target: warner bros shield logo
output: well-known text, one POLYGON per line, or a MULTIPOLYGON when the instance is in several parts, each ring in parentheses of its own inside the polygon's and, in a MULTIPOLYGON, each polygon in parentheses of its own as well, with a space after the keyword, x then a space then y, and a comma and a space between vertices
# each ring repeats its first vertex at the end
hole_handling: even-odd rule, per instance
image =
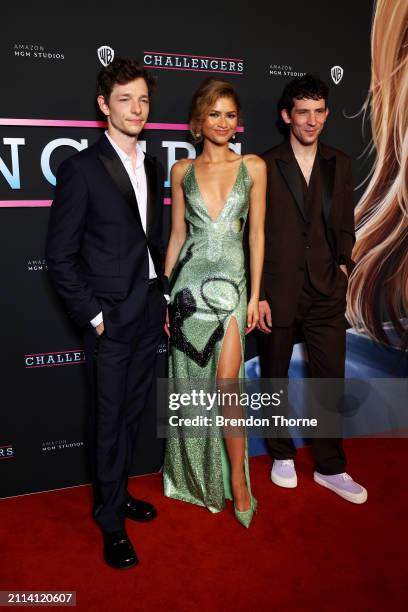
POLYGON ((342 67, 340 66, 333 66, 331 69, 331 75, 333 82, 337 85, 339 84, 342 79, 344 72, 342 67))
POLYGON ((114 51, 115 50, 110 47, 105 45, 98 48, 97 51, 98 57, 103 66, 107 67, 113 60, 114 58, 114 51))

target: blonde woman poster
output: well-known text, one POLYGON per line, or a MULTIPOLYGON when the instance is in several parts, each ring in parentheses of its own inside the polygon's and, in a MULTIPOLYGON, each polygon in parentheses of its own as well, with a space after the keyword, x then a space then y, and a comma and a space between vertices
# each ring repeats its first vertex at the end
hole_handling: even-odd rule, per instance
POLYGON ((407 183, 408 161, 408 6, 406 0, 379 0, 376 5, 372 31, 372 70, 370 90, 366 106, 370 104, 371 112, 372 148, 375 152, 375 158, 369 182, 356 209, 357 238, 353 253, 356 266, 349 281, 347 316, 354 329, 349 331, 349 343, 348 362, 349 376, 403 376, 408 374, 408 355, 407 351, 408 331, 407 313, 408 307, 408 187, 407 183))

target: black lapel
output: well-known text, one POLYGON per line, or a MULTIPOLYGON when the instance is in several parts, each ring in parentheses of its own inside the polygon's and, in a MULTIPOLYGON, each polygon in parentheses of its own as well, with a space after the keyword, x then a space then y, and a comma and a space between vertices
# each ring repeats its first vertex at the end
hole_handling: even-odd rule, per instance
POLYGON ((298 165, 294 156, 293 155, 289 158, 285 159, 277 159, 277 162, 279 169, 283 176, 295 200, 302 217, 307 221, 307 216, 305 208, 301 178, 298 165))
POLYGON ((145 164, 145 169, 147 185, 147 209, 146 230, 146 234, 149 239, 154 223, 155 217, 155 212, 157 197, 157 177, 156 168, 154 162, 150 158, 146 156, 144 166, 145 164))
POLYGON ((107 139, 105 137, 102 147, 103 153, 98 154, 98 156, 105 168, 127 203, 143 230, 137 201, 133 187, 128 174, 121 160, 107 139))
POLYGON ((336 156, 327 159, 321 155, 319 156, 321 181, 323 213, 326 223, 327 227, 331 208, 336 166, 336 156))

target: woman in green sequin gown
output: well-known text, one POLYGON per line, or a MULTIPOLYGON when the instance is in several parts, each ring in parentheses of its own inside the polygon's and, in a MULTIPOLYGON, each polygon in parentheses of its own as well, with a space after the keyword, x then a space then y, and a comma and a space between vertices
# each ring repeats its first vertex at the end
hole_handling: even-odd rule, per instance
MULTIPOLYGON (((263 256, 266 174, 264 162, 255 155, 239 156, 227 146, 238 125, 239 99, 229 82, 208 78, 194 95, 191 114, 191 128, 194 136, 203 140, 203 152, 195 161, 181 160, 174 165, 172 171, 172 229, 166 259, 166 274, 170 276, 171 298, 171 312, 169 377, 185 381, 203 381, 203 387, 213 384, 220 388, 222 380, 243 378, 245 334, 253 330, 258 320, 258 305, 263 256), (251 293, 248 305, 243 244, 243 233, 249 212, 250 220, 249 242, 250 248, 251 293)), ((223 510, 226 499, 233 499, 238 520, 249 527, 254 505, 250 485, 246 439, 244 435, 223 438, 222 431, 218 435, 192 437, 172 434, 167 441, 164 468, 164 490, 166 496, 204 506, 214 513, 223 510)))

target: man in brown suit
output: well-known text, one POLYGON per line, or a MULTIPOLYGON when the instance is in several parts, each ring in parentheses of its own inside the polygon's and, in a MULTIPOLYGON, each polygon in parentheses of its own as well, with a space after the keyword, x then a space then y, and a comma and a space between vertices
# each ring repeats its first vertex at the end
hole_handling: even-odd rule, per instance
MULTIPOLYGON (((351 252, 355 240, 351 164, 350 158, 342 152, 319 142, 319 137, 328 115, 328 86, 318 78, 308 74, 287 83, 279 103, 280 115, 288 130, 288 138, 281 144, 269 150, 263 155, 268 171, 265 255, 263 285, 261 291, 259 328, 262 332, 260 346, 261 373, 263 378, 287 378, 294 343, 300 333, 303 338, 307 349, 310 374, 313 378, 343 379, 345 366, 345 313, 348 276, 352 270, 351 252)), ((341 438, 312 439, 315 464, 314 480, 352 503, 364 503, 368 493, 345 472, 346 461, 341 438)), ((294 463, 296 449, 290 435, 285 435, 267 439, 273 459, 271 478, 275 484, 288 488, 297 487, 297 478, 294 463)))

